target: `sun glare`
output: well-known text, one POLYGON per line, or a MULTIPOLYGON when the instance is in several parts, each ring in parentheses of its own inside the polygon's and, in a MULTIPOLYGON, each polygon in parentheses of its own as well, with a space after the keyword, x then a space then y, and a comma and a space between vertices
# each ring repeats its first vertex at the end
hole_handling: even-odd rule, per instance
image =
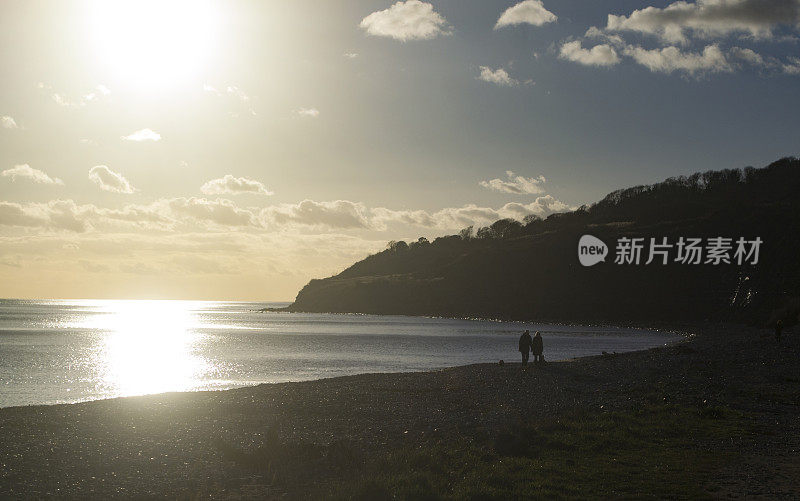
POLYGON ((100 63, 108 69, 111 78, 131 87, 147 89, 160 89, 177 86, 198 76, 208 62, 216 40, 219 13, 212 2, 201 0, 165 0, 161 1, 145 0, 102 0, 93 4, 91 15, 92 43, 100 63))
POLYGON ((112 395, 127 396, 173 391, 191 391, 204 372, 208 369, 206 361, 195 352, 202 335, 192 331, 195 320, 187 304, 171 301, 132 301, 116 304, 94 325, 108 332, 97 356, 98 366, 102 367, 102 383, 112 395))

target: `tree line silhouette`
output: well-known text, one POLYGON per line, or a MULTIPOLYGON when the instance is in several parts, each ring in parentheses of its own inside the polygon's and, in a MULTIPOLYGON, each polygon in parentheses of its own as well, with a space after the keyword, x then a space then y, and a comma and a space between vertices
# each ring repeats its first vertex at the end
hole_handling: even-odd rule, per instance
POLYGON ((288 311, 345 312, 499 318, 525 320, 609 321, 730 319, 769 323, 777 313, 796 322, 800 289, 800 159, 785 157, 764 168, 726 169, 670 178, 662 182, 614 191, 598 202, 570 212, 553 214, 544 219, 531 214, 523 222, 504 218, 486 227, 463 229, 459 234, 411 242, 393 241, 382 251, 356 263, 334 277, 311 280, 300 292, 288 311), (671 243, 682 237, 720 237, 763 239, 758 264, 687 265, 670 260, 670 264, 620 265, 614 263, 614 243, 621 237, 667 238, 671 243), (592 234, 607 243, 610 254, 605 262, 587 268, 580 265, 577 258, 577 242, 583 234, 592 234))

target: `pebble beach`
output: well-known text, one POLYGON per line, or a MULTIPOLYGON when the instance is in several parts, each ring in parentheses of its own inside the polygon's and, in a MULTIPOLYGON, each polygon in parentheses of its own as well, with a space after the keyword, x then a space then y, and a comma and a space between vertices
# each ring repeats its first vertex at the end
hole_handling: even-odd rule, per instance
POLYGON ((235 498, 306 498, 318 484, 337 479, 336 465, 344 461, 368 465, 390 451, 459 441, 478 444, 489 443, 498 432, 520 422, 530 423, 578 413, 622 412, 653 404, 677 404, 699 410, 724 406, 746 419, 749 432, 716 441, 698 441, 697 446, 719 452, 726 457, 709 473, 711 497, 796 498, 800 493, 800 432, 800 340, 794 330, 787 330, 779 346, 768 329, 719 324, 672 327, 685 335, 684 341, 646 351, 595 356, 559 362, 529 365, 524 371, 516 359, 419 373, 369 374, 305 382, 262 385, 223 391, 164 394, 61 405, 0 408, 0 498, 235 498), (317 464, 302 484, 280 480, 276 463, 307 462, 308 454, 324 456, 327 462, 317 464), (256 460, 265 458, 265 451, 271 451, 266 468, 256 460))

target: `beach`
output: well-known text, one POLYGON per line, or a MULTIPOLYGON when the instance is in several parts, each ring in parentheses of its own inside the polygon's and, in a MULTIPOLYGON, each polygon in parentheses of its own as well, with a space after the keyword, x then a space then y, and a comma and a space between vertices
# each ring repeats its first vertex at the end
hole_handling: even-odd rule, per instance
POLYGON ((559 2, 554 0, 212 1, 6 0, 0 13, 0 272, 0 500, 226 500, 461 501, 639 499, 800 499, 800 42, 800 16, 800 0, 698 0, 559 2))
POLYGON ((796 498, 800 493, 800 425, 796 422, 800 403, 800 345, 795 329, 786 331, 780 346, 769 330, 726 324, 670 326, 687 337, 679 343, 649 350, 530 365, 524 372, 515 357, 504 362, 471 365, 428 372, 359 375, 303 382, 271 384, 221 391, 163 394, 62 405, 1 408, 0 498, 81 498, 138 497, 201 498, 502 499, 506 498, 624 496, 796 498))

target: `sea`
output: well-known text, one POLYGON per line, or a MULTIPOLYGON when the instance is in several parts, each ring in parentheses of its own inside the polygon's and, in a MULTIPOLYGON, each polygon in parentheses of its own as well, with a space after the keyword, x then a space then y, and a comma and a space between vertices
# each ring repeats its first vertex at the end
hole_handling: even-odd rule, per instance
POLYGON ((167 392, 221 390, 264 383, 310 380, 355 374, 424 371, 475 363, 519 362, 518 339, 523 330, 542 331, 547 361, 651 348, 677 341, 675 334, 637 329, 463 319, 347 314, 314 314, 258 311, 268 307, 284 307, 287 303, 199 301, 83 300, 34 300, 0 299, 0 407, 65 403, 167 392))

